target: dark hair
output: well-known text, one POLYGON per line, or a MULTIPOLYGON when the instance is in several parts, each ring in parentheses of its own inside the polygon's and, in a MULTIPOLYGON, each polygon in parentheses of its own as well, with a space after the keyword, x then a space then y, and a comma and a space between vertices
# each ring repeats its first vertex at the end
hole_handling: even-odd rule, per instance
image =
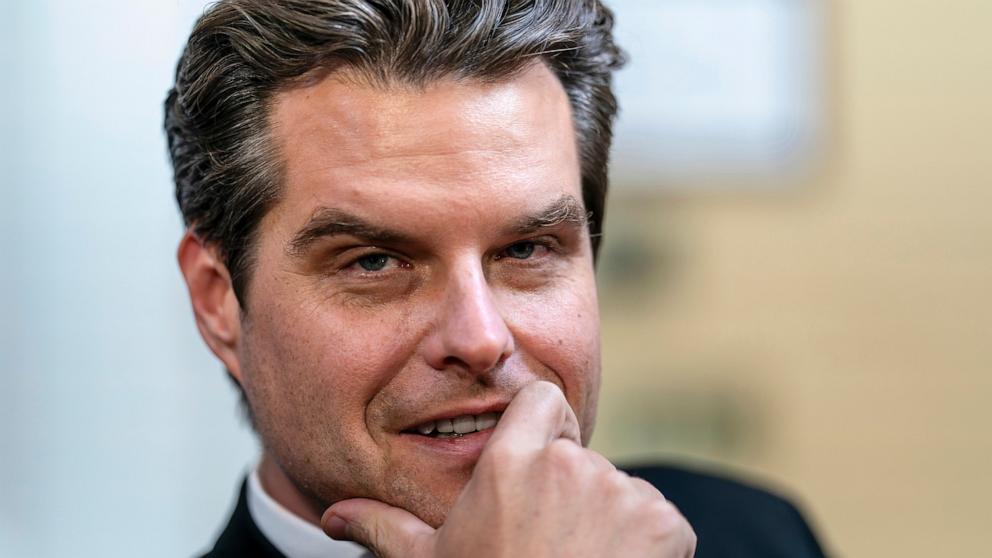
POLYGON ((612 40, 612 13, 597 0, 221 0, 208 9, 196 24, 178 64, 175 85, 165 101, 165 128, 174 171, 177 200, 187 226, 204 241, 216 243, 231 275, 235 292, 243 306, 252 263, 254 238, 259 222, 278 197, 283 166, 269 137, 268 119, 274 94, 320 72, 345 67, 378 84, 401 83, 423 86, 446 76, 491 81, 506 79, 534 60, 541 60, 558 76, 570 100, 579 148, 584 203, 591 214, 590 230, 594 255, 598 251, 608 182, 607 167, 616 103, 611 86, 611 73, 623 64, 623 56, 612 40))

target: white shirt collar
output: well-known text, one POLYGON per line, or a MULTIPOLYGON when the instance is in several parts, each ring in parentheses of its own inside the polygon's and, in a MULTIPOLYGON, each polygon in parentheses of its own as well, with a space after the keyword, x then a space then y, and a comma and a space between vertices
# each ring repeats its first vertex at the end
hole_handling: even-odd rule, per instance
POLYGON ((263 535, 283 554, 288 558, 360 558, 369 555, 364 547, 352 542, 334 540, 326 536, 321 529, 297 516, 277 502, 266 493, 261 483, 256 469, 252 471, 248 478, 247 499, 249 513, 263 535))

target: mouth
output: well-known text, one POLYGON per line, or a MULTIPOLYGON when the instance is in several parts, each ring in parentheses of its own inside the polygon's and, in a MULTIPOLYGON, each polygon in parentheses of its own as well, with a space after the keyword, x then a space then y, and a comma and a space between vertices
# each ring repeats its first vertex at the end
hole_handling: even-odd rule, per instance
POLYGON ((458 438, 493 429, 497 424, 503 412, 492 411, 479 414, 467 414, 430 420, 403 431, 404 434, 410 434, 439 439, 449 439, 458 438))

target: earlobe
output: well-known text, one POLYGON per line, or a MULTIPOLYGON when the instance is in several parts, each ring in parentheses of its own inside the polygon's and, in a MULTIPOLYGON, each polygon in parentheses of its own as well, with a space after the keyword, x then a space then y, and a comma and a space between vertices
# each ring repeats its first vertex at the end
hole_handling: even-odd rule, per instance
POLYGON ((241 372, 238 348, 241 336, 240 305, 235 295, 228 269, 219 256, 216 246, 206 244, 191 231, 187 231, 180 242, 177 252, 178 262, 186 283, 197 326, 202 337, 212 351, 224 364, 234 378, 241 384, 241 372))

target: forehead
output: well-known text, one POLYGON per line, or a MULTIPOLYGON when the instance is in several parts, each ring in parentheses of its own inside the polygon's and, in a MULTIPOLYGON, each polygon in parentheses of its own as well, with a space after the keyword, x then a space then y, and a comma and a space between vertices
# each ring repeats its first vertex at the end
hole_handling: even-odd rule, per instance
POLYGON ((315 84, 282 92, 277 96, 272 115, 272 133, 285 163, 283 197, 269 218, 290 222, 305 218, 315 207, 333 207, 361 213, 373 210, 406 210, 424 212, 441 197, 466 210, 487 214, 498 205, 548 204, 567 193, 581 199, 578 161, 568 99, 558 79, 543 64, 534 64, 516 76, 495 84, 447 79, 419 89, 394 86, 386 88, 373 86, 343 74, 332 74, 315 84))

